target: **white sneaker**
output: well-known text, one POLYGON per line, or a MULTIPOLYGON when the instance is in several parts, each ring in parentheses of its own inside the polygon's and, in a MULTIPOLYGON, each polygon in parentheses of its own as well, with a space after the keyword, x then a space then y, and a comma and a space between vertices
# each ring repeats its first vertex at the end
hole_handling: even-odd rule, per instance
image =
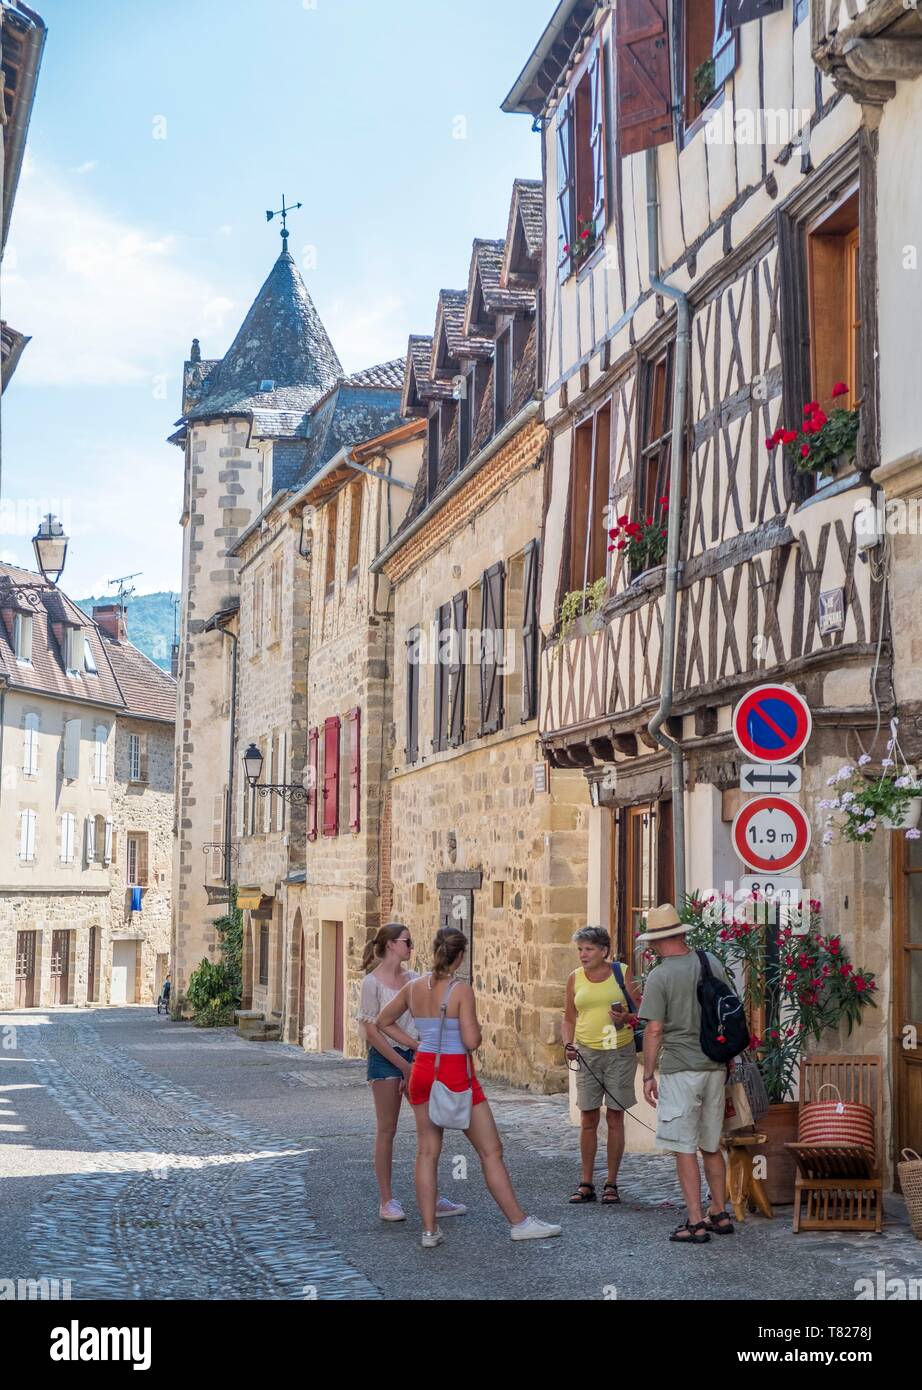
POLYGON ((532 1216, 527 1216, 524 1221, 511 1227, 510 1232, 513 1241, 540 1239, 555 1237, 562 1235, 562 1226, 542 1221, 532 1216))
POLYGON ((399 1222, 407 1220, 406 1214, 400 1203, 396 1199, 392 1199, 379 1208, 379 1213, 380 1219, 390 1222, 399 1222))
POLYGON ((468 1209, 465 1204, 455 1203, 444 1197, 440 1197, 437 1202, 436 1207, 436 1212, 437 1218, 456 1217, 466 1214, 468 1209))
POLYGON ((423 1248, 433 1248, 442 1243, 444 1237, 439 1227, 433 1232, 423 1232, 421 1242, 423 1248))

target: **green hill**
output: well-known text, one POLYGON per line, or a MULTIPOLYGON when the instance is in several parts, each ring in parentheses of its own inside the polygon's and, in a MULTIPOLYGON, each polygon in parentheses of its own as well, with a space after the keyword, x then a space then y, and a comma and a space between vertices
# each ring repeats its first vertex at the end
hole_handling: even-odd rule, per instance
MULTIPOLYGON (((130 597, 127 602, 127 623, 129 640, 165 671, 170 671, 174 624, 174 595, 170 591, 130 597)), ((93 606, 114 602, 114 596, 110 594, 97 598, 88 598, 76 601, 79 607, 91 617, 93 606)))

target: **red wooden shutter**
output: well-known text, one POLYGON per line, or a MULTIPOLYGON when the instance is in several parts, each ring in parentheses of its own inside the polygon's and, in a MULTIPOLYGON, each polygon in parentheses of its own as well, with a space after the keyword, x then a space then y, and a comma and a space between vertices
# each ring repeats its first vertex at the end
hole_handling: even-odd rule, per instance
POLYGON ((524 616, 522 633, 523 649, 523 696, 522 723, 528 722, 537 716, 538 674, 537 663, 538 641, 538 575, 539 541, 534 539, 525 549, 524 593, 524 616))
POLYGON ((593 179, 593 223, 596 236, 601 235, 607 224, 606 210, 607 206, 607 138, 605 109, 606 99, 606 89, 605 76, 606 70, 605 49, 599 41, 589 67, 589 76, 591 103, 591 130, 590 143, 592 155, 593 179))
POLYGON ((467 592, 463 591, 452 599, 452 636, 451 659, 449 667, 450 701, 450 720, 449 743, 453 748, 463 744, 465 736, 465 650, 467 607, 467 592))
POLYGON ((340 721, 339 716, 333 716, 325 720, 324 733, 323 811, 323 837, 336 837, 339 831, 340 721))
POLYGON ((482 584, 481 663, 481 735, 493 733, 502 727, 504 711, 502 696, 502 681, 503 607, 505 570, 502 562, 498 562, 483 574, 482 584))
POLYGON ((449 672, 448 663, 450 648, 444 636, 451 631, 451 605, 447 604, 441 606, 436 612, 435 624, 436 640, 434 683, 434 724, 432 745, 435 752, 442 751, 447 747, 448 725, 449 672))
POLYGON ((561 278, 566 278, 571 268, 571 253, 575 224, 575 134, 574 103, 572 95, 567 95, 562 102, 557 122, 558 226, 558 267, 561 278))
POLYGON ((349 750, 350 830, 357 833, 360 828, 360 741, 361 713, 359 708, 354 708, 347 713, 349 724, 349 750))
POLYGON ((783 10, 784 0, 729 0, 729 22, 731 26, 736 27, 769 14, 783 10))
POLYGON ((318 834, 318 785, 319 763, 319 730, 316 726, 309 730, 308 743, 308 821, 307 837, 309 841, 316 841, 318 834))
MULTIPOLYGON (((671 141, 674 135, 672 116, 673 104, 670 75, 667 0, 619 0, 616 13, 617 91, 619 148, 622 157, 671 141)), ((709 4, 711 0, 697 0, 709 4)))

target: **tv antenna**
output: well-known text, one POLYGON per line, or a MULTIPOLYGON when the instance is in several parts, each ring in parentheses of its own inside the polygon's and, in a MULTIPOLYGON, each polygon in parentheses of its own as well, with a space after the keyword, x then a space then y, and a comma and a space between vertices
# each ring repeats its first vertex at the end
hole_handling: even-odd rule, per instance
POLYGON ((118 585, 117 601, 120 606, 124 606, 126 600, 135 594, 135 586, 129 586, 128 581, 139 576, 144 572, 135 572, 135 573, 120 577, 109 581, 109 586, 118 585))

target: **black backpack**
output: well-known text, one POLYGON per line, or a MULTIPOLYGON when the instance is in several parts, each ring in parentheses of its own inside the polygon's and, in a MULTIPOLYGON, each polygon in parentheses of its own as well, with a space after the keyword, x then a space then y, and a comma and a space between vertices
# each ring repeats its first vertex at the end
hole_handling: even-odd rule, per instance
POLYGON ((700 962, 701 970, 697 988, 697 995, 701 1010, 700 1043, 702 1052, 711 1060, 723 1063, 728 1062, 749 1048, 750 1034, 743 1003, 730 986, 713 974, 706 951, 699 948, 696 952, 700 962))

